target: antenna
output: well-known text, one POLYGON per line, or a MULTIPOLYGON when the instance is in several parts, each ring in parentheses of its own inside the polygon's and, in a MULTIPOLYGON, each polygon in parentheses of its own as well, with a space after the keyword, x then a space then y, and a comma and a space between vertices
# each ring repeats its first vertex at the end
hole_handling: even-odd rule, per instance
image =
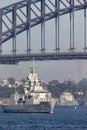
POLYGON ((31 68, 31 72, 32 74, 35 73, 35 67, 36 69, 34 57, 33 60, 31 68))

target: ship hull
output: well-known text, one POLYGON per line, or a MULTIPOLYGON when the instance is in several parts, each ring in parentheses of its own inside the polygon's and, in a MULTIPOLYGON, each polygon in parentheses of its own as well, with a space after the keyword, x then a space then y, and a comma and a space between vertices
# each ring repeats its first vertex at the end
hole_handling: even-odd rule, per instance
POLYGON ((6 105, 2 106, 3 108, 3 112, 10 113, 52 113, 52 109, 50 103, 48 102, 40 102, 42 103, 35 105, 37 104, 33 104, 29 105, 31 104, 27 105, 6 105))

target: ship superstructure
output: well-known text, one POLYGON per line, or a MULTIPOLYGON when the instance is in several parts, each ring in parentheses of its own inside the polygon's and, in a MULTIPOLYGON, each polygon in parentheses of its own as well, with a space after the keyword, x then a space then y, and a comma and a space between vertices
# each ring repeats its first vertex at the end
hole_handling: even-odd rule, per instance
POLYGON ((75 99, 73 95, 69 92, 64 92, 60 97, 60 105, 69 106, 79 105, 78 104, 78 103, 75 99))

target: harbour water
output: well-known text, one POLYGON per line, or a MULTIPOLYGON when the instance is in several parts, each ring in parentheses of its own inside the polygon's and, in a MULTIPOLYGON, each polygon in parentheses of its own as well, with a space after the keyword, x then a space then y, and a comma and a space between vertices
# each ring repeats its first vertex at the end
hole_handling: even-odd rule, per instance
POLYGON ((87 106, 83 107, 79 107, 79 106, 75 108, 74 106, 70 107, 56 106, 55 110, 53 114, 47 113, 41 114, 43 113, 3 113, 2 108, 0 108, 0 130, 87 130, 87 106))

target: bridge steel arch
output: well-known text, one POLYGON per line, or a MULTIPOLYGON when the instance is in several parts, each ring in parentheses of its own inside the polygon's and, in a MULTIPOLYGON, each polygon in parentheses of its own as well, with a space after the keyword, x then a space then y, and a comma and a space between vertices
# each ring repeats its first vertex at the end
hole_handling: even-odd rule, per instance
POLYGON ((86 38, 86 16, 87 0, 23 0, 21 1, 2 8, 0 10, 0 63, 4 63, 12 61, 29 60, 33 58, 33 57, 38 60, 51 59, 85 59, 87 58, 86 49, 87 51, 86 38), (74 11, 84 10, 84 52, 82 53, 76 53, 74 50, 74 11), (69 49, 70 51, 66 53, 60 53, 60 16, 67 14, 68 12, 70 15, 70 45, 69 49), (45 22, 54 18, 55 20, 55 53, 46 53, 45 50, 46 50, 45 45, 45 22), (41 53, 36 54, 32 54, 31 49, 31 28, 38 25, 39 24, 41 24, 41 53), (27 54, 23 55, 24 54, 17 55, 16 52, 17 51, 16 44, 16 36, 26 30, 27 32, 27 45, 26 43, 27 54), (3 55, 2 52, 2 44, 12 38, 13 42, 12 55, 3 55), (3 26, 5 26, 5 30, 4 31, 3 26), (22 14, 23 18, 21 16, 22 14), (9 22, 9 26, 8 24, 9 22))

